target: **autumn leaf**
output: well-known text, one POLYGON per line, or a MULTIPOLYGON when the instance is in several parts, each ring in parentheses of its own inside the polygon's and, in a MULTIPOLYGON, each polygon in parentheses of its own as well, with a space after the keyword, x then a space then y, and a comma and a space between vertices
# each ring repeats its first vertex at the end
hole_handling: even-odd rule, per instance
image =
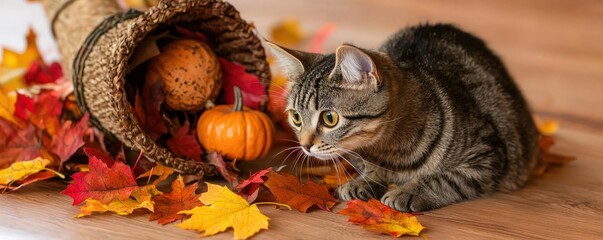
POLYGON ((140 178, 148 177, 148 181, 150 181, 152 175, 153 176, 158 176, 158 178, 151 184, 155 185, 167 179, 170 175, 174 173, 174 170, 161 164, 158 163, 148 171, 138 176, 137 179, 142 179, 140 178))
POLYGON ((331 195, 326 187, 318 184, 310 179, 304 184, 301 183, 297 177, 287 174, 280 174, 272 171, 267 174, 268 180, 265 184, 276 197, 279 202, 286 204, 296 209, 301 212, 306 212, 308 208, 314 205, 318 206, 321 209, 327 211, 337 203, 337 200, 331 195))
POLYGON ((108 168, 112 167, 115 162, 114 158, 107 152, 96 148, 86 147, 85 149, 84 147, 84 152, 88 157, 89 158, 95 157, 96 159, 100 160, 106 164, 108 168))
POLYGON ((299 25, 299 21, 295 19, 288 19, 290 20, 285 20, 281 22, 272 28, 271 33, 271 40, 278 44, 286 46, 291 47, 298 45, 303 39, 305 34, 301 30, 299 25))
POLYGON ((37 173, 43 170, 49 170, 45 167, 52 161, 45 159, 39 157, 35 159, 30 161, 22 161, 13 163, 12 165, 5 169, 0 170, 0 185, 8 185, 13 182, 22 180, 33 174, 37 173))
POLYGON ((119 215, 128 215, 137 209, 147 209, 152 212, 154 211, 154 205, 152 201, 152 197, 161 194, 154 185, 149 185, 133 190, 130 197, 124 200, 114 199, 108 204, 104 204, 94 199, 85 199, 85 205, 80 207, 80 214, 77 215, 78 218, 90 215, 96 212, 100 213, 109 212, 113 212, 119 215))
POLYGON ((47 66, 44 62, 40 61, 36 61, 31 64, 28 69, 24 76, 24 79, 27 85, 38 84, 45 84, 52 83, 56 82, 59 78, 63 77, 62 69, 59 63, 55 62, 47 66))
POLYGON ((533 169, 532 174, 535 176, 540 176, 545 173, 549 166, 554 165, 560 165, 576 160, 576 157, 563 155, 551 152, 551 148, 555 143, 555 138, 554 134, 558 131, 559 127, 559 123, 553 120, 541 120, 535 116, 535 120, 538 128, 542 136, 541 137, 539 143, 540 153, 540 157, 536 167, 533 169))
POLYGON ((226 164, 223 159, 222 156, 214 151, 207 153, 208 163, 214 166, 215 166, 218 171, 225 180, 232 185, 238 185, 238 181, 237 176, 230 173, 226 168, 226 164))
POLYGON ((134 190, 138 189, 133 173, 130 167, 121 162, 117 162, 110 168, 102 161, 95 157, 89 158, 89 173, 80 172, 73 175, 74 183, 70 184, 62 193, 70 196, 74 200, 73 205, 76 205, 89 198, 96 200, 101 204, 108 204, 112 202, 114 198, 122 201, 126 201, 134 190))
POLYGON ((54 177, 57 176, 64 178, 64 175, 61 174, 55 171, 42 171, 30 175, 25 178, 25 179, 18 181, 13 182, 12 184, 6 185, 1 185, 0 183, 0 190, 1 192, 10 191, 14 191, 21 188, 26 186, 35 182, 46 180, 54 177))
POLYGON ((196 230, 200 232, 204 232, 204 236, 210 236, 226 230, 227 228, 232 227, 234 231, 234 239, 246 239, 263 229, 268 229, 268 222, 269 218, 261 213, 257 206, 259 204, 274 204, 272 203, 258 203, 250 205, 247 201, 227 188, 209 183, 207 183, 208 191, 202 194, 199 200, 206 206, 196 207, 191 210, 182 211, 178 214, 188 214, 192 217, 177 226, 181 228, 186 229, 196 230))
POLYGON ((399 237, 405 234, 407 235, 418 236, 424 228, 415 216, 409 213, 403 213, 392 209, 375 199, 371 199, 367 202, 356 199, 346 203, 348 207, 337 213, 340 214, 349 216, 348 221, 361 225, 366 229, 373 231, 393 235, 391 236, 399 237))
POLYGON ((26 45, 26 49, 23 53, 19 53, 13 50, 5 48, 3 50, 3 58, 0 67, 15 68, 27 68, 31 63, 35 61, 42 60, 41 56, 37 47, 36 42, 37 37, 35 33, 31 27, 27 34, 26 39, 27 43, 26 45))
POLYGON ((143 128, 154 141, 162 135, 168 132, 167 126, 161 115, 161 105, 165 98, 162 87, 160 82, 156 81, 151 82, 146 82, 143 86, 142 93, 138 93, 135 95, 134 112, 141 124, 143 128))
POLYGON ((43 129, 50 134, 54 135, 59 125, 59 118, 62 112, 63 102, 57 97, 53 95, 49 92, 42 92, 34 98, 35 105, 34 110, 29 117, 31 122, 35 125, 40 129, 43 129))
POLYGON ((84 135, 88 129, 88 124, 89 114, 85 113, 84 117, 80 121, 74 125, 70 120, 64 122, 61 127, 57 132, 52 141, 51 151, 59 156, 61 164, 68 160, 78 149, 84 145, 84 135))
POLYGON ((22 120, 27 120, 28 118, 29 112, 33 112, 34 110, 35 104, 33 99, 28 96, 18 93, 17 94, 17 98, 14 109, 15 107, 14 115, 22 120))
POLYGON ((269 168, 258 171, 253 174, 247 179, 243 180, 240 184, 235 187, 235 189, 238 193, 240 195, 244 198, 251 204, 257 198, 260 186, 269 178, 266 175, 273 169, 269 168))
POLYGON ((29 122, 25 123, 25 125, 21 127, 0 117, 0 168, 14 162, 30 160, 40 156, 42 152, 42 143, 40 131, 36 129, 34 125, 29 122))
POLYGON ((0 63, 0 79, 2 84, 0 84, 0 92, 8 93, 26 86, 23 76, 26 72, 26 70, 33 62, 42 61, 39 51, 36 44, 36 33, 30 28, 26 37, 26 48, 24 52, 20 53, 10 49, 3 48, 3 55, 2 60, 0 63))
POLYGON ((193 159, 198 162, 202 162, 201 156, 203 152, 195 134, 190 132, 190 123, 187 119, 182 126, 172 133, 172 137, 165 142, 169 150, 177 156, 180 157, 193 159))
POLYGON ((236 85, 241 91, 243 99, 243 104, 254 109, 258 109, 261 102, 267 101, 267 95, 265 91, 265 87, 256 75, 245 72, 245 67, 237 63, 227 61, 227 59, 219 58, 220 61, 223 79, 224 99, 227 104, 233 104, 235 99, 234 91, 233 89, 236 85))
POLYGON ((18 97, 16 93, 5 94, 5 93, 0 91, 0 118, 2 118, 11 122, 15 124, 19 124, 19 123, 14 117, 16 109, 15 110, 15 105, 17 101, 18 97))
POLYGON ((178 212, 191 209, 198 206, 202 206, 202 203, 198 200, 199 196, 194 193, 199 184, 195 183, 187 187, 186 187, 180 174, 177 179, 171 183, 171 192, 166 194, 156 196, 152 199, 155 203, 155 211, 150 216, 150 221, 158 220, 158 223, 164 225, 178 220, 182 220, 184 216, 178 212))

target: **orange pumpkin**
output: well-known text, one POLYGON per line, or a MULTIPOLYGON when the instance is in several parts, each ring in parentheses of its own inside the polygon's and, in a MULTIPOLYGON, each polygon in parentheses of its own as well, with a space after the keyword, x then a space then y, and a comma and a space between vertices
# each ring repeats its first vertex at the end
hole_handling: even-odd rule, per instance
POLYGON ((234 87, 235 101, 234 105, 219 105, 211 109, 206 110, 201 116, 197 124, 197 136, 202 146, 207 150, 213 150, 223 155, 224 157, 241 161, 252 161, 266 156, 272 145, 275 128, 269 117, 262 112, 243 106, 241 93, 239 87, 234 87))

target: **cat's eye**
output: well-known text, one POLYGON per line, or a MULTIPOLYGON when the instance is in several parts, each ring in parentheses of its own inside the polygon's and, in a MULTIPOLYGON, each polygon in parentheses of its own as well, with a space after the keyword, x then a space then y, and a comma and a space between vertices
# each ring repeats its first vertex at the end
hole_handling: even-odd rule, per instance
POLYGON ((300 115, 297 111, 293 110, 289 111, 289 116, 294 124, 299 127, 302 123, 302 120, 300 115))
POLYGON ((322 112, 321 117, 323 125, 330 128, 336 126, 339 120, 339 118, 338 114, 334 111, 324 111, 326 112, 322 112))

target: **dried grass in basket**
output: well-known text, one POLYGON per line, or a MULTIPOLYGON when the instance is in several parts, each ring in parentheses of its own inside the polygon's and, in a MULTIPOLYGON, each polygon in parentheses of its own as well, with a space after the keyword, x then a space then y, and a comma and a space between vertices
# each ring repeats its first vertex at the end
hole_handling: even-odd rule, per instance
POLYGON ((156 144, 142 129, 138 120, 133 113, 124 88, 129 60, 137 46, 150 34, 177 24, 190 30, 202 32, 215 44, 214 50, 218 56, 245 66, 247 72, 257 75, 264 84, 269 84, 270 74, 263 47, 254 32, 254 27, 241 19, 236 9, 228 3, 218 0, 166 0, 145 12, 132 11, 122 12, 115 0, 45 0, 44 5, 52 25, 52 31, 58 43, 66 76, 72 76, 78 104, 82 110, 89 112, 93 124, 108 133, 112 134, 128 146, 142 150, 144 155, 150 159, 164 164, 182 172, 203 175, 213 175, 217 174, 214 168, 206 164, 176 157, 166 149, 156 144))

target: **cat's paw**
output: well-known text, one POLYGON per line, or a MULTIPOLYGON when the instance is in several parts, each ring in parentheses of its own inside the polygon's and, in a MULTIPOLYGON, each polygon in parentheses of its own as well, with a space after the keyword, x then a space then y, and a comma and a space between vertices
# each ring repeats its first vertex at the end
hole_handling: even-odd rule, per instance
POLYGON ((366 201, 372 198, 378 198, 386 191, 383 187, 376 185, 370 184, 365 181, 357 180, 353 180, 341 185, 338 189, 339 200, 340 199, 344 201, 349 201, 355 199, 360 199, 366 201))
POLYGON ((395 189, 391 190, 383 195, 381 199, 382 203, 390 207, 399 211, 408 212, 417 212, 430 210, 436 208, 436 204, 423 194, 418 194, 408 190, 400 187, 395 189))

